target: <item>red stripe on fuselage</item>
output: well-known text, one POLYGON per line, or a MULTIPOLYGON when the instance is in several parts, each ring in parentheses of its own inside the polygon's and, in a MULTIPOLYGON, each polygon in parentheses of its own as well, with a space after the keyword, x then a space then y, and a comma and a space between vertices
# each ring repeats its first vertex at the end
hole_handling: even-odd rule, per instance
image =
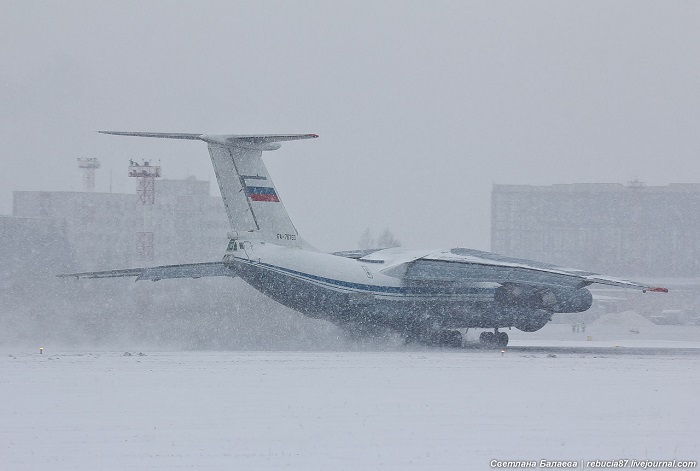
POLYGON ((273 194, 249 194, 251 201, 272 202, 279 202, 277 195, 273 194))

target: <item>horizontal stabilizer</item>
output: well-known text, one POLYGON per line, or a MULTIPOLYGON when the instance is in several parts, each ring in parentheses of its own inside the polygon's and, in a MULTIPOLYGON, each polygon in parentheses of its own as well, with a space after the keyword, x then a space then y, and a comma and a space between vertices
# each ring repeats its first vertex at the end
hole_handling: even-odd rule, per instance
POLYGON ((73 277, 77 279, 102 278, 131 277, 135 276, 137 281, 149 280, 154 281, 158 281, 162 279, 187 278, 195 278, 221 276, 235 277, 237 275, 221 262, 206 262, 202 263, 172 265, 141 268, 124 269, 90 272, 64 274, 56 275, 59 277, 73 277))
MULTIPOLYGON (((225 134, 221 135, 213 135, 194 133, 173 133, 139 132, 106 131, 98 131, 99 133, 112 135, 144 137, 189 140, 200 140, 205 142, 234 147, 261 146, 265 146, 274 143, 297 140, 317 138, 317 134, 270 134, 248 135, 225 134)), ((261 150, 273 150, 278 149, 279 145, 272 147, 264 148, 261 150)))

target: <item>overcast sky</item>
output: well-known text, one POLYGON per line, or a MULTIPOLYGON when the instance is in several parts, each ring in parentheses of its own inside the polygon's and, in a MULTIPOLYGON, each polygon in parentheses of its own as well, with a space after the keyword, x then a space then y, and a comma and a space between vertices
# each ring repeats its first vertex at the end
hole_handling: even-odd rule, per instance
POLYGON ((98 129, 212 133, 319 133, 318 140, 287 143, 279 151, 266 153, 265 160, 295 225, 308 241, 324 250, 354 249, 366 226, 377 233, 387 226, 408 246, 489 248, 491 183, 538 184, 586 182, 624 182, 636 178, 654 185, 700 181, 700 2, 665 2, 503 2, 275 1, 219 2, 95 1, 41 2, 0 0, 0 214, 12 214, 12 190, 79 190, 83 187, 76 157, 98 157, 103 164, 97 175, 97 191, 108 191, 111 171, 114 192, 134 192, 134 183, 126 177, 128 159, 160 159, 166 178, 214 178, 205 143, 112 137, 93 133, 98 129))

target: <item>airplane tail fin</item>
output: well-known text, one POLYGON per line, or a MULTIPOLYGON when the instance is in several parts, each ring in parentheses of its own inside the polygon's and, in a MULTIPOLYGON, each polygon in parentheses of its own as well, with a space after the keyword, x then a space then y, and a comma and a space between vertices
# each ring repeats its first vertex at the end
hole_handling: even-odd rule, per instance
POLYGON ((262 160, 262 152, 275 150, 282 146, 280 142, 319 137, 315 134, 245 135, 212 135, 188 133, 163 133, 99 131, 104 134, 175 139, 198 140, 206 142, 232 230, 241 233, 256 233, 262 240, 280 245, 301 247, 302 242, 282 203, 272 180, 262 160))

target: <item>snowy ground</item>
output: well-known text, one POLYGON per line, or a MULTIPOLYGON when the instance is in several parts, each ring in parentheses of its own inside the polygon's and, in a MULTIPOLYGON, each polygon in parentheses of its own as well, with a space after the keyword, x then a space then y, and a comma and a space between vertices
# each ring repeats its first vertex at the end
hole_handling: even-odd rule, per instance
MULTIPOLYGON (((510 346, 574 346, 590 348, 595 347, 637 347, 682 348, 700 348, 700 326, 683 326, 656 325, 635 313, 629 312, 604 316, 592 323, 584 326, 580 324, 556 324, 550 323, 538 332, 527 333, 514 329, 507 331, 511 339, 510 346), (574 331, 574 327, 578 327, 578 331, 574 331)), ((470 331, 467 338, 477 342, 479 331, 470 331)))
POLYGON ((557 342, 557 349, 518 347, 519 335, 507 352, 477 350, 399 350, 379 352, 150 352, 125 357, 124 352, 4 352, 0 357, 0 461, 1 470, 248 469, 433 469, 446 470, 489 469, 490 460, 560 459, 583 460, 610 459, 700 459, 698 449, 700 401, 700 344, 688 340, 676 345, 665 339, 664 348, 635 349, 602 345, 568 350, 566 346, 589 341, 576 339, 561 340, 561 326, 554 326, 545 342, 557 342))

